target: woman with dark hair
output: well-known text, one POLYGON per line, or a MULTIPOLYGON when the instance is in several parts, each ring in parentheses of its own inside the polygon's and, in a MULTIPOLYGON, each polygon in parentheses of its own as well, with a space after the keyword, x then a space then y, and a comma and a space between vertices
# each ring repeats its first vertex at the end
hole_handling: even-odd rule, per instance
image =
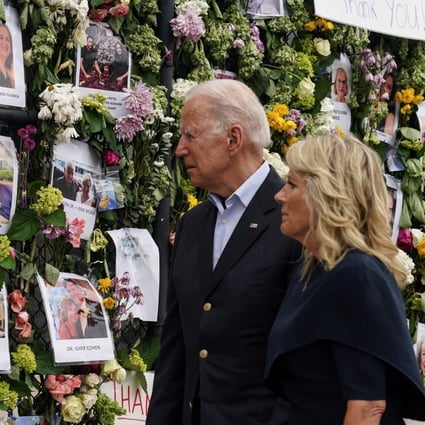
POLYGON ((12 39, 10 31, 6 24, 0 23, 0 87, 15 88, 15 83, 13 65, 13 58, 12 39))
POLYGON ((115 51, 114 60, 111 65, 110 87, 112 90, 121 91, 122 89, 127 87, 127 80, 129 68, 129 57, 128 52, 123 44, 119 40, 115 45, 115 51))

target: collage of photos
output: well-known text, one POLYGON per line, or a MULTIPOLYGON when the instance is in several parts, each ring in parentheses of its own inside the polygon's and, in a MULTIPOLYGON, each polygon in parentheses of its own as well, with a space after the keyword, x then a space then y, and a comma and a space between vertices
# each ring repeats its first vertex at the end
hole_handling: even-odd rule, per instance
POLYGON ((119 37, 114 35, 112 31, 108 26, 101 23, 91 23, 86 31, 86 45, 77 49, 76 72, 76 85, 80 90, 81 96, 86 96, 91 93, 96 93, 100 91, 108 97, 105 104, 108 108, 112 116, 116 118, 127 114, 123 104, 123 100, 126 96, 125 90, 129 88, 130 81, 131 61, 131 55, 126 47, 119 37))
POLYGON ((39 274, 37 277, 42 295, 54 353, 55 362, 59 364, 68 363, 85 363, 87 359, 87 351, 90 351, 90 361, 99 361, 112 359, 114 354, 114 346, 109 327, 108 317, 104 309, 102 299, 96 290, 87 279, 81 276, 69 273, 61 273, 58 280, 54 286, 50 285, 39 274))

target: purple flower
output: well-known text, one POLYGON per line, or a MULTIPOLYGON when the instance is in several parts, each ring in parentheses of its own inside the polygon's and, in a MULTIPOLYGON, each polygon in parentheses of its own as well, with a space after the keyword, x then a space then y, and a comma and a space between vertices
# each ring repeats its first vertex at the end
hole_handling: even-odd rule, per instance
POLYGON ((137 132, 143 130, 143 126, 142 119, 134 115, 129 115, 117 118, 114 128, 114 132, 115 132, 119 140, 126 141, 130 143, 133 139, 137 132))
POLYGON ((32 138, 28 137, 24 139, 23 148, 28 150, 31 151, 35 148, 36 142, 32 138))
POLYGON ((56 239, 63 235, 64 235, 68 232, 67 231, 66 227, 62 226, 54 226, 50 224, 49 223, 43 231, 44 236, 45 235, 47 239, 56 239))
POLYGON ((150 114, 153 110, 153 94, 149 88, 140 80, 135 86, 128 96, 124 99, 124 105, 130 112, 138 117, 143 118, 150 114))
POLYGON ((185 39, 190 42, 195 42, 199 40, 205 33, 205 27, 202 18, 198 15, 197 11, 191 8, 187 8, 183 13, 178 15, 177 17, 170 20, 170 24, 174 37, 181 39, 185 39))
POLYGON ((265 50, 264 45, 260 38, 260 32, 255 20, 251 24, 250 31, 250 35, 252 40, 256 46, 258 50, 263 54, 265 50))

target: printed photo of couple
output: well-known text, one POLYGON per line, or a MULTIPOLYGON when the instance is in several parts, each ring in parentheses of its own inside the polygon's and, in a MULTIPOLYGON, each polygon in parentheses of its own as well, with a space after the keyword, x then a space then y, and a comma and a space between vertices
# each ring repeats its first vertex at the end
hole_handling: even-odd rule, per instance
POLYGON ((97 361, 110 359, 113 355, 114 347, 109 325, 109 318, 104 308, 102 298, 89 281, 85 277, 70 273, 60 273, 56 284, 52 285, 39 275, 37 277, 42 296, 56 363, 87 363, 87 351, 90 350, 90 361, 97 361))

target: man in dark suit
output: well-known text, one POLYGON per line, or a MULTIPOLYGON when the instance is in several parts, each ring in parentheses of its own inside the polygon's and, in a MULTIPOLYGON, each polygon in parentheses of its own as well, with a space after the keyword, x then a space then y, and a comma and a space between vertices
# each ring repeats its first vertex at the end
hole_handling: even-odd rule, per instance
POLYGON ((262 385, 267 337, 285 291, 288 275, 292 265, 300 256, 300 249, 297 243, 280 235, 280 210, 274 199, 274 195, 284 183, 263 159, 263 148, 269 144, 270 138, 269 128, 263 107, 256 96, 245 84, 232 80, 214 80, 199 84, 188 92, 180 121, 181 137, 175 154, 182 159, 192 184, 209 192, 208 199, 184 215, 176 235, 170 276, 166 318, 163 327, 161 350, 156 367, 153 391, 148 412, 147 425, 236 425, 285 424, 287 415, 286 407, 278 410, 275 396, 262 385))

